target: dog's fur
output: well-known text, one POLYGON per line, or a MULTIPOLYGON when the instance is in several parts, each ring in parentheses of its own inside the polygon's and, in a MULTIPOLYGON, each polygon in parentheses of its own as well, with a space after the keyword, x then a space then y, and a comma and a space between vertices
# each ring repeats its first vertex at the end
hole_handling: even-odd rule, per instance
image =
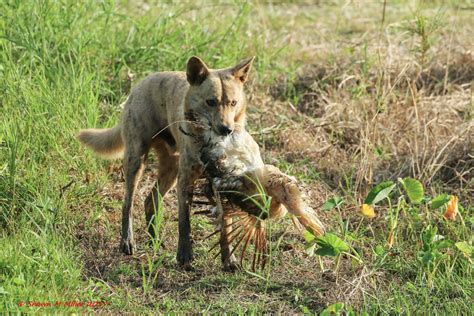
MULTIPOLYGON (((158 185, 161 196, 165 196, 178 179, 179 237, 177 256, 178 263, 186 268, 191 268, 192 250, 190 234, 190 210, 195 180, 202 175, 203 169, 199 157, 200 146, 193 138, 185 136, 201 132, 203 127, 212 129, 218 134, 229 134, 237 127, 244 129, 245 123, 246 98, 243 90, 253 59, 249 58, 231 68, 215 70, 209 69, 199 57, 192 57, 188 60, 186 72, 162 72, 150 75, 134 87, 124 106, 120 124, 113 128, 100 130, 94 129, 83 130, 77 135, 80 141, 104 157, 114 157, 123 155, 123 163, 126 186, 122 217, 121 250, 127 254, 133 254, 135 247, 133 235, 131 212, 135 190, 144 166, 149 150, 153 147, 158 155, 159 165, 158 185)), ((150 234, 154 236, 152 221, 155 206, 158 202, 158 196, 155 185, 145 201, 145 212, 150 234)))

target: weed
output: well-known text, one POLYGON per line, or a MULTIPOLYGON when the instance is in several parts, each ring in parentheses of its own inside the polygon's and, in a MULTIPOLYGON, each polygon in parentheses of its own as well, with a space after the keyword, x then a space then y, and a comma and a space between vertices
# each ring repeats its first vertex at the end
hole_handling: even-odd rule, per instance
POLYGON ((155 205, 155 200, 153 200, 153 206, 154 214, 149 225, 152 225, 155 236, 155 238, 149 235, 152 247, 152 255, 146 254, 146 262, 141 264, 142 285, 144 294, 145 296, 152 290, 156 283, 163 264, 164 258, 163 254, 158 254, 161 250, 162 240, 161 228, 164 220, 163 198, 159 193, 159 189, 157 186, 156 191, 158 195, 157 200, 157 205, 155 205))
POLYGON ((443 15, 439 13, 433 17, 429 18, 418 12, 415 16, 413 20, 406 26, 406 30, 412 35, 417 37, 417 42, 415 48, 415 52, 417 53, 422 70, 426 67, 428 60, 428 52, 432 46, 437 31, 443 27, 443 15))

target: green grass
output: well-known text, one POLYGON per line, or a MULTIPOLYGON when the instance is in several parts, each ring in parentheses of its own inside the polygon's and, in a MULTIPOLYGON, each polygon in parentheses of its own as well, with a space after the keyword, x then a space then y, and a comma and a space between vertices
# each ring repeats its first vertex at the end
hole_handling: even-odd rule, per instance
MULTIPOLYGON (((382 8, 374 3, 363 8, 328 3, 320 6, 272 5, 239 2, 204 2, 200 5, 103 1, 1 1, 0 6, 0 268, 0 311, 42 312, 80 312, 92 307, 39 307, 19 306, 19 302, 107 302, 94 310, 157 312, 256 313, 267 311, 286 313, 322 312, 328 305, 343 301, 346 309, 373 314, 386 313, 469 314, 473 307, 472 262, 453 246, 442 250, 442 256, 435 269, 420 262, 417 255, 423 250, 422 235, 427 226, 437 227, 438 233, 451 240, 472 242, 472 179, 459 187, 429 179, 425 189, 429 197, 446 191, 461 196, 461 216, 454 222, 444 221, 440 210, 431 212, 427 206, 401 205, 397 242, 391 250, 386 247, 389 205, 380 206, 376 220, 370 222, 356 215, 363 195, 370 189, 375 177, 363 182, 368 148, 384 148, 384 159, 373 158, 383 166, 369 170, 374 173, 387 170, 414 170, 407 161, 403 166, 393 162, 393 140, 371 138, 369 146, 364 147, 364 139, 352 145, 350 137, 356 134, 349 123, 375 120, 376 113, 411 105, 409 89, 404 85, 391 90, 373 76, 386 74, 381 54, 370 49, 376 46, 382 8), (318 258, 305 256, 303 238, 288 228, 288 219, 276 225, 271 269, 256 275, 244 272, 229 274, 220 271, 220 262, 207 252, 212 243, 202 239, 214 229, 205 218, 196 217, 192 221, 195 244, 196 272, 182 272, 175 265, 176 233, 176 208, 172 197, 166 202, 159 243, 147 247, 141 207, 137 207, 134 228, 138 236, 139 254, 131 258, 118 254, 120 189, 111 189, 120 177, 108 167, 118 168, 119 163, 100 160, 78 144, 74 137, 81 128, 113 126, 117 121, 120 111, 119 104, 126 98, 131 86, 151 72, 165 70, 182 70, 190 55, 199 55, 213 68, 229 66, 248 56, 257 55, 248 90, 250 98, 250 129, 257 132, 271 126, 270 133, 256 136, 260 144, 268 144, 263 154, 266 160, 299 179, 305 186, 326 193, 309 199, 316 205, 335 195, 344 196, 345 205, 320 214, 327 226, 359 252, 362 263, 357 264, 348 256, 342 256, 338 272, 334 258, 321 258, 327 271, 321 271, 318 258), (316 90, 327 98, 325 114, 348 125, 328 126, 313 133, 337 149, 335 156, 313 153, 293 154, 290 162, 284 156, 292 148, 279 146, 292 128, 311 133, 326 117, 292 112, 287 102, 297 106, 309 88, 298 85, 297 69, 305 65, 317 65, 327 69, 316 90), (358 12, 355 19, 345 20, 345 11, 358 12), (354 108, 350 119, 341 115, 354 108), (341 86, 336 87, 349 76, 355 77, 341 86), (330 107, 342 103, 345 110, 330 107), (273 86, 280 94, 271 97, 273 86), (311 49, 311 43, 321 44, 311 49)), ((414 45, 402 52, 422 64, 424 69, 444 60, 436 54, 448 41, 439 38, 450 35, 452 45, 472 45, 468 0, 446 3, 395 2, 387 8, 385 25, 392 25, 386 31, 402 46, 412 40, 414 45), (411 35, 404 32, 413 21, 418 23, 411 35)), ((469 108, 461 109, 462 113, 472 113, 472 98, 469 108)), ((467 91, 465 86, 448 91, 467 91)), ((421 101, 426 95, 421 93, 415 96, 421 101)))

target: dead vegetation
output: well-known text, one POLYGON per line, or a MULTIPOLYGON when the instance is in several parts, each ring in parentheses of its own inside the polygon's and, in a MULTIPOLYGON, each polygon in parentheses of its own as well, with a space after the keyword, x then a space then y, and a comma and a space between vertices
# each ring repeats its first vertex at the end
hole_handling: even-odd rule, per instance
MULTIPOLYGON (((312 161, 323 177, 332 188, 344 187, 352 182, 356 191, 364 196, 366 187, 386 179, 395 179, 409 175, 416 177, 428 185, 439 182, 447 191, 459 193, 469 200, 473 195, 472 189, 474 136, 472 83, 474 78, 474 54, 469 45, 472 41, 459 45, 443 46, 443 42, 455 43, 451 33, 422 35, 434 37, 429 39, 430 46, 424 48, 422 57, 418 43, 429 40, 415 34, 408 43, 406 33, 400 34, 392 31, 389 24, 385 33, 363 34, 359 40, 353 33, 349 39, 352 43, 349 53, 341 51, 334 41, 323 45, 323 50, 314 51, 317 60, 303 65, 296 70, 294 77, 285 77, 278 79, 276 84, 268 89, 270 97, 263 101, 268 109, 278 109, 279 116, 270 123, 283 126, 272 131, 273 138, 267 146, 277 149, 284 148, 284 152, 274 153, 291 163, 296 159, 312 161)), ((406 25, 417 24, 416 20, 400 23, 406 25)))

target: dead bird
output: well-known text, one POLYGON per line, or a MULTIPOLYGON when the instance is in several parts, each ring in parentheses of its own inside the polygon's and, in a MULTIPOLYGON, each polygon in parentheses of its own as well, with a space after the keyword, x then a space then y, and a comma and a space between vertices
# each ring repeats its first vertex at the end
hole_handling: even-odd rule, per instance
POLYGON ((228 265, 223 268, 231 270, 238 266, 234 254, 237 249, 241 247, 240 266, 242 264, 248 245, 252 243, 255 249, 252 262, 252 270, 257 266, 265 267, 267 247, 266 231, 266 219, 281 219, 288 211, 292 216, 293 221, 300 229, 304 228, 317 236, 324 234, 324 227, 317 217, 315 211, 309 206, 304 201, 296 179, 282 172, 276 167, 263 162, 258 145, 249 133, 243 129, 236 129, 232 134, 225 136, 218 135, 211 130, 205 131, 202 136, 200 155, 208 181, 208 196, 217 204, 217 213, 220 223, 215 233, 221 232, 220 244, 222 261, 228 265))

